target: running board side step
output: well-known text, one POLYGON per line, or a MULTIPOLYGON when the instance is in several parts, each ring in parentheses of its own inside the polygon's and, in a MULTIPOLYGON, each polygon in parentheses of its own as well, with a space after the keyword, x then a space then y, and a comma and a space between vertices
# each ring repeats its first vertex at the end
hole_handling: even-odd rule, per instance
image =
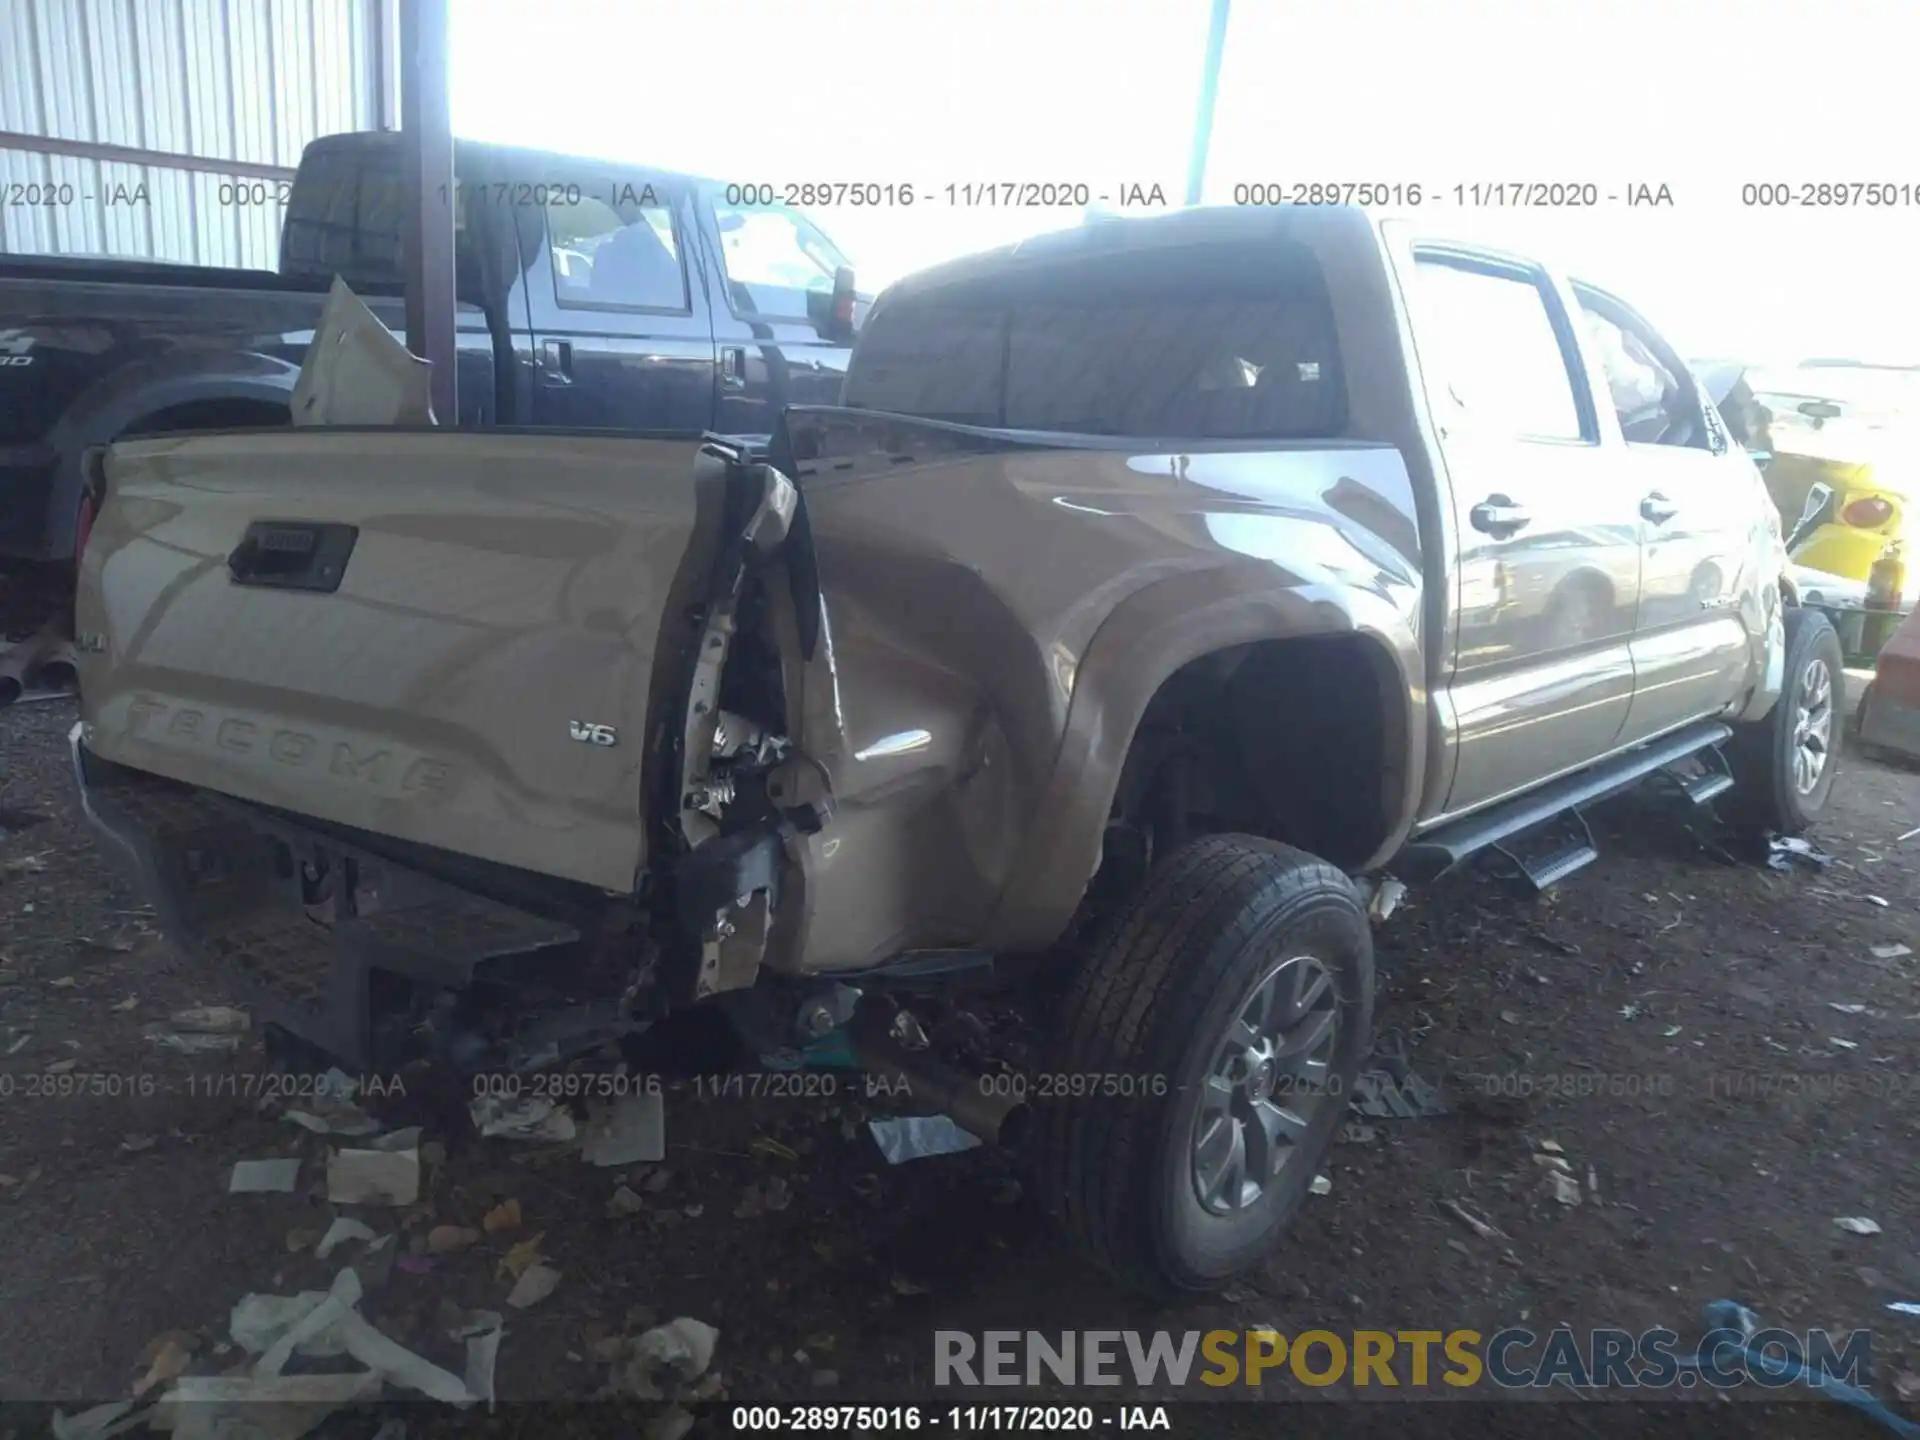
MULTIPOLYGON (((1616 793, 1699 752, 1719 746, 1732 737, 1730 727, 1717 721, 1703 721, 1492 807, 1443 826, 1406 844, 1387 868, 1415 882, 1429 880, 1475 854, 1581 807, 1616 793)), ((1589 855, 1563 868, 1554 864, 1557 880, 1593 857, 1589 855)))

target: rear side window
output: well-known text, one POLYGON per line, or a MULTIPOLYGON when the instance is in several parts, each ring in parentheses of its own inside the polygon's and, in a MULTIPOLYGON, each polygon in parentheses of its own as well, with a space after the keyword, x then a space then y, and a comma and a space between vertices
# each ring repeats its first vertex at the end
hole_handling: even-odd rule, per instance
POLYGON ((547 212, 555 299, 564 306, 686 311, 689 307, 684 266, 669 207, 664 203, 626 203, 617 208, 594 197, 582 197, 577 203, 550 207, 547 212))
POLYGON ((304 154, 291 191, 283 225, 279 270, 284 274, 330 281, 336 274, 358 288, 403 284, 402 234, 406 197, 396 136, 356 137, 349 143, 310 145, 304 154))
POLYGON ((846 405, 977 425, 1143 438, 1298 439, 1337 436, 1346 428, 1346 401, 1330 306, 1312 256, 1299 247, 1269 243, 1253 254, 1184 252, 1178 274, 1161 268, 1168 258, 1147 254, 1110 255, 1012 277, 993 277, 879 304, 854 353, 843 395, 846 405))

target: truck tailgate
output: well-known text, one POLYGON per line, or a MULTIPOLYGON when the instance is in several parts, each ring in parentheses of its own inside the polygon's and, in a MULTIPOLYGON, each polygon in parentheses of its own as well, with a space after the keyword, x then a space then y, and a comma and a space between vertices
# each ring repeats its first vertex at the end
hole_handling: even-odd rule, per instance
POLYGON ((102 758, 287 811, 617 891, 630 890, 646 858, 641 785, 648 701, 666 617, 684 611, 703 579, 692 565, 701 502, 699 439, 430 430, 314 429, 169 438, 115 445, 106 458, 107 498, 84 557, 76 609, 84 745, 102 758), (264 580, 235 552, 252 528, 280 557, 264 580), (284 576, 318 538, 297 589, 284 576), (351 543, 344 563, 329 574, 336 547, 351 543))

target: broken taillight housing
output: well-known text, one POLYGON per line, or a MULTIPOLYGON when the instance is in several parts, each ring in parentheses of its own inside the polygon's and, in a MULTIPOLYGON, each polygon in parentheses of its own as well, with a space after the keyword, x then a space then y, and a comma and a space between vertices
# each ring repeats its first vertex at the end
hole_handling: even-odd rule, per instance
POLYGON ((1864 529, 1876 529, 1885 524, 1894 514, 1893 506, 1886 500, 1877 496, 1868 496, 1850 501, 1840 512, 1841 519, 1847 525, 1864 529))

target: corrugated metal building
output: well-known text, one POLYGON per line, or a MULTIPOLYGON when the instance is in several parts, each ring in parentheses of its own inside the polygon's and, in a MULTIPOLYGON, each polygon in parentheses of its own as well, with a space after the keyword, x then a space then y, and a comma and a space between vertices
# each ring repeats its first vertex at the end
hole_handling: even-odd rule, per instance
POLYGON ((285 193, 304 144, 325 133, 397 127, 397 0, 0 0, 0 252, 121 256, 220 266, 274 267, 285 193))

